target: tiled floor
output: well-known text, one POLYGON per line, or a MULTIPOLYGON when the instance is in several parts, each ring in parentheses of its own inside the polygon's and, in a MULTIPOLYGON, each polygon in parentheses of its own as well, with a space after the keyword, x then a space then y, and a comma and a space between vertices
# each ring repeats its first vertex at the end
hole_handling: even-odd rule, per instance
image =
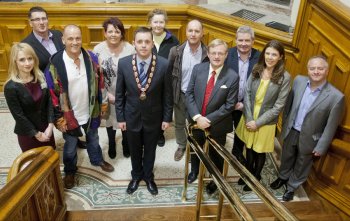
MULTIPOLYGON (((104 127, 99 129, 100 142, 105 160, 111 163, 115 168, 114 173, 105 173, 98 167, 92 166, 89 161, 86 150, 78 149, 78 174, 76 178, 77 186, 70 190, 66 190, 66 200, 69 210, 96 209, 127 206, 168 205, 177 205, 182 204, 181 197, 184 172, 184 159, 178 162, 173 161, 173 154, 177 147, 174 135, 174 126, 165 132, 166 142, 166 146, 157 148, 157 154, 154 171, 155 175, 155 180, 159 187, 159 195, 155 197, 150 195, 142 181, 139 190, 130 196, 125 193, 127 184, 131 178, 130 174, 131 168, 130 158, 125 158, 122 156, 121 143, 121 134, 119 130, 117 133, 117 158, 112 160, 107 156, 108 144, 106 132, 104 127)), ((3 98, 0 93, 0 189, 6 182, 6 174, 13 161, 21 152, 17 142, 16 135, 13 133, 14 121, 11 115, 6 109, 6 105, 3 101, 3 98)), ((238 194, 240 195, 243 201, 258 201, 257 196, 251 192, 246 193, 242 191, 242 186, 237 186, 236 184, 238 177, 236 172, 229 170, 229 180, 238 194)), ((266 186, 276 178, 277 174, 276 169, 270 158, 266 163, 263 173, 262 183, 266 186)), ((189 188, 187 196, 189 201, 184 204, 194 203, 197 185, 192 183, 189 188)), ((55 130, 57 149, 62 159, 63 139, 61 133, 55 130)), ((303 190, 299 189, 294 200, 306 200, 305 194, 303 190)), ((205 194, 205 199, 210 203, 216 201, 218 196, 215 194, 210 197, 205 194)), ((229 134, 226 147, 231 151, 232 143, 232 134, 229 134)), ((276 197, 280 199, 284 191, 282 187, 281 189, 273 192, 276 197)))

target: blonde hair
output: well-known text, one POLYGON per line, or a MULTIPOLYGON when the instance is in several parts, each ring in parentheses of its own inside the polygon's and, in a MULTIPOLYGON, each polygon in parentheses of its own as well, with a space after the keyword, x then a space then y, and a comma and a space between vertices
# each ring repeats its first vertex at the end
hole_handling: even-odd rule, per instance
POLYGON ((221 39, 215 39, 211 41, 208 45, 208 52, 210 48, 213 48, 217 46, 222 45, 226 48, 226 51, 225 52, 229 51, 228 50, 228 46, 226 42, 221 39))
POLYGON ((151 22, 152 18, 156 15, 163 15, 164 17, 165 22, 169 21, 168 20, 167 13, 166 11, 162 9, 157 8, 155 9, 154 9, 148 13, 147 18, 148 16, 148 22, 151 22))
POLYGON ((43 74, 39 68, 39 60, 34 50, 29 44, 25 43, 18 43, 13 45, 11 49, 9 66, 8 71, 8 78, 5 84, 9 81, 11 80, 15 82, 21 83, 25 83, 19 78, 19 70, 16 61, 18 57, 18 55, 20 51, 24 52, 24 54, 32 56, 34 61, 34 65, 32 70, 31 73, 34 78, 34 80, 35 84, 39 80, 40 84, 44 84, 46 83, 43 74))

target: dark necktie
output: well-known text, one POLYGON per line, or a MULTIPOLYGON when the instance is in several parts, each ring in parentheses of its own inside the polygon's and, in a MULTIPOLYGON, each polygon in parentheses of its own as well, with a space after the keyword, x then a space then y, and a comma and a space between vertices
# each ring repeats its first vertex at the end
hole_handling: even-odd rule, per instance
POLYGON ((214 70, 211 74, 211 76, 207 84, 206 88, 203 102, 201 115, 204 116, 206 116, 206 111, 207 105, 209 101, 209 99, 215 84, 215 77, 216 73, 214 70))
POLYGON ((147 75, 146 71, 144 67, 146 63, 147 62, 143 61, 141 62, 140 63, 140 69, 139 76, 140 82, 142 86, 145 86, 147 81, 147 75))

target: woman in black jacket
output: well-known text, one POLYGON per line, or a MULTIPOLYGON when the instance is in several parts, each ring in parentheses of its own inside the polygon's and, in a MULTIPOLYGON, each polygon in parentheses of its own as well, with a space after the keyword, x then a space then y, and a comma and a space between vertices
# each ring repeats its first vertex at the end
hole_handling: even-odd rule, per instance
POLYGON ((14 131, 17 135, 19 144, 23 152, 30 149, 42 146, 52 146, 55 150, 55 142, 53 132, 53 110, 48 88, 43 75, 38 66, 38 59, 32 47, 26 43, 20 43, 13 45, 10 56, 9 73, 9 77, 5 84, 4 93, 9 109, 15 120, 15 127, 14 131))

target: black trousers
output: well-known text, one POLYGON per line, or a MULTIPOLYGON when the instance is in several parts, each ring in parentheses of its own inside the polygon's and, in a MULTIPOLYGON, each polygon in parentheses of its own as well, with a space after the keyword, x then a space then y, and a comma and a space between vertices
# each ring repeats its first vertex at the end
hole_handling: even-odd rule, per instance
MULTIPOLYGON (((223 169, 223 163, 224 163, 223 159, 217 151, 215 151, 213 147, 210 144, 209 149, 209 156, 216 166, 222 173, 223 169)), ((199 173, 199 167, 200 161, 196 154, 192 154, 191 157, 191 172, 197 174, 199 173)), ((200 146, 204 147, 205 139, 205 135, 203 131, 199 130, 193 130, 193 135, 200 146)), ((219 144, 224 146, 226 142, 226 133, 225 135, 214 137, 212 138, 219 144)))
POLYGON ((157 142, 160 135, 160 127, 151 131, 147 131, 143 130, 136 132, 127 130, 126 135, 127 133, 127 139, 130 152, 132 168, 131 174, 133 179, 139 180, 143 179, 149 181, 154 179, 153 171, 156 153, 157 142))
MULTIPOLYGON (((245 165, 246 163, 245 156, 244 158, 243 151, 244 147, 244 143, 235 133, 233 146, 232 151, 232 153, 238 160, 242 165, 245 165)), ((235 130, 236 130, 239 122, 242 116, 242 112, 243 111, 235 110, 232 114, 233 117, 235 130)))

